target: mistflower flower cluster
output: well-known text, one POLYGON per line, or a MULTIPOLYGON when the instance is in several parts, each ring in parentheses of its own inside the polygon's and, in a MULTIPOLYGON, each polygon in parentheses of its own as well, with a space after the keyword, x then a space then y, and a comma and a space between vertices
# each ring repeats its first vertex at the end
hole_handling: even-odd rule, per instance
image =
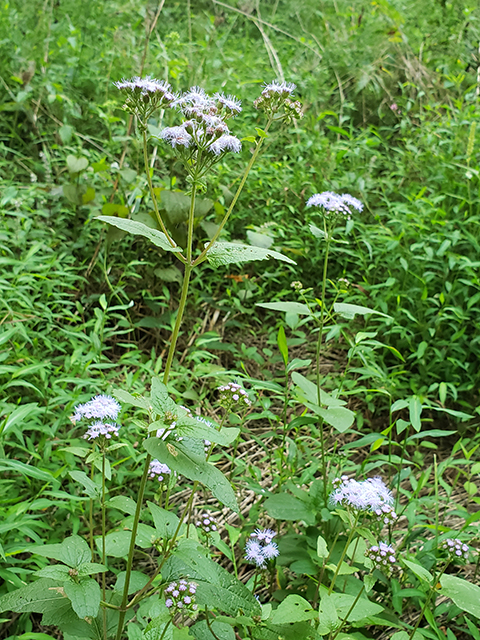
POLYGON ((238 384, 232 382, 217 388, 220 394, 219 401, 221 405, 227 408, 246 408, 251 406, 252 404, 248 397, 247 392, 238 384))
POLYGON ((277 533, 269 529, 263 529, 265 530, 256 529, 256 531, 250 534, 250 538, 247 542, 245 548, 245 559, 250 562, 253 562, 259 568, 264 568, 268 561, 278 556, 279 552, 277 544, 273 540, 277 533))
POLYGON ((217 530, 216 521, 210 514, 204 512, 195 522, 195 526, 202 529, 207 534, 217 530))
POLYGON ((374 567, 383 571, 390 575, 395 571, 399 569, 398 565, 396 565, 396 557, 394 548, 390 545, 384 542, 380 542, 378 546, 374 545, 369 548, 365 551, 365 555, 373 562, 374 567))
POLYGON ((157 478, 159 482, 164 482, 171 473, 171 469, 167 465, 162 463, 158 459, 154 459, 150 462, 149 469, 149 478, 154 479, 152 478, 157 478))
POLYGON ((447 538, 440 545, 440 549, 446 550, 452 558, 461 558, 467 560, 469 555, 469 546, 458 539, 447 538))
POLYGON ((142 78, 137 76, 128 81, 124 79, 114 83, 117 88, 126 93, 125 109, 137 116, 141 128, 145 131, 147 124, 147 119, 159 108, 164 108, 169 107, 175 102, 175 95, 171 92, 171 88, 169 84, 163 81, 159 81, 149 76, 142 78))
POLYGON ((325 191, 311 196, 307 202, 307 207, 316 206, 324 209, 325 215, 332 214, 343 215, 349 219, 351 218, 351 208, 353 208, 360 212, 363 210, 363 204, 356 198, 348 194, 339 195, 333 192, 325 191))
POLYGON ((109 420, 115 421, 121 408, 119 403, 113 398, 107 395, 98 395, 88 402, 77 406, 74 413, 70 418, 73 424, 84 419, 93 421, 90 425, 83 437, 88 440, 95 440, 102 437, 108 440, 114 435, 118 436, 119 432, 119 426, 109 420))
POLYGON ((197 611, 198 606, 195 602, 195 595, 197 587, 196 583, 187 581, 183 579, 182 580, 171 582, 165 590, 166 599, 165 604, 170 613, 174 615, 179 612, 187 613, 193 613, 197 611))
POLYGON ((296 291, 300 291, 303 289, 303 285, 301 281, 293 281, 290 286, 296 291))
POLYGON ((363 481, 357 481, 346 476, 342 476, 341 478, 337 478, 333 481, 334 489, 330 496, 330 501, 333 506, 341 506, 359 511, 368 511, 375 515, 386 524, 397 519, 397 517, 392 507, 394 499, 391 492, 379 477, 370 478, 363 481))
POLYGON ((255 100, 254 104, 255 108, 265 111, 267 114, 272 115, 278 113, 282 108, 284 113, 284 117, 288 120, 298 119, 303 117, 302 104, 298 101, 293 101, 291 98, 296 87, 296 84, 275 81, 265 85, 260 96, 255 100))
POLYGON ((226 96, 220 93, 210 96, 201 87, 193 87, 183 94, 172 103, 172 107, 178 107, 186 120, 180 125, 166 128, 161 131, 160 137, 174 148, 184 160, 190 163, 200 161, 205 168, 212 166, 221 156, 228 152, 240 153, 242 146, 240 140, 235 136, 231 134, 226 121, 241 112, 241 103, 233 96, 226 96))

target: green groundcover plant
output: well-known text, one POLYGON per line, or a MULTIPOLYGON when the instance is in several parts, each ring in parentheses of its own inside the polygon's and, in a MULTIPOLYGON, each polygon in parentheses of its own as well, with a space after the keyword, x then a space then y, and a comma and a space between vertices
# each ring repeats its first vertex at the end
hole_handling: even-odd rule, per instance
MULTIPOLYGON (((388 456, 371 457, 361 470, 335 447, 338 434, 350 434, 355 445, 354 414, 343 397, 343 382, 327 392, 320 362, 329 332, 336 331, 338 320, 382 314, 364 306, 328 300, 327 290, 330 249, 343 222, 364 208, 357 197, 331 192, 313 193, 306 203, 312 214, 311 234, 324 247, 319 300, 298 281, 293 286, 303 302, 263 303, 264 307, 305 317, 316 345, 314 381, 299 372, 306 361, 291 357, 283 326, 278 332, 277 343, 285 369, 285 386, 244 377, 250 391, 237 381, 218 386, 220 420, 207 419, 188 408, 169 384, 194 270, 209 278, 208 268, 270 258, 293 265, 293 259, 270 248, 223 241, 222 233, 272 126, 290 122, 302 116, 302 106, 294 97, 295 85, 281 81, 266 84, 253 105, 267 118, 263 129, 241 140, 229 130, 242 107, 238 99, 219 93, 212 96, 196 86, 176 96, 168 84, 149 77, 116 82, 142 138, 144 164, 154 217, 147 223, 115 215, 99 216, 100 221, 130 234, 147 238, 159 252, 170 254, 181 263, 181 294, 162 375, 152 376, 149 392, 134 395, 120 388, 77 405, 70 419, 76 429, 84 429, 79 441, 64 446, 81 464, 68 474, 82 496, 76 528, 61 543, 23 545, 21 549, 7 550, 9 556, 32 553, 25 587, 13 588, 0 598, 2 612, 41 614, 41 628, 56 627, 65 638, 172 640, 191 637, 204 640, 319 638, 353 640, 380 637, 384 633, 394 640, 454 639, 456 628, 478 639, 480 588, 476 583, 479 558, 472 544, 476 538, 476 514, 463 516, 463 523, 456 531, 445 522, 440 507, 440 486, 452 500, 452 489, 443 479, 449 465, 435 463, 407 488, 405 482, 412 470, 404 463, 421 430, 419 398, 391 408, 391 425, 368 443, 388 444, 388 456), (189 202, 185 235, 175 236, 159 206, 148 155, 150 118, 160 109, 173 109, 182 121, 159 131, 156 137, 171 147, 188 176, 189 202), (271 420, 270 442, 256 442, 266 453, 264 470, 249 469, 250 488, 260 497, 244 528, 224 524, 229 514, 240 512, 235 486, 247 416, 253 419, 255 393, 271 393, 284 402, 281 416, 270 413, 264 397, 262 414, 271 420), (194 234, 201 215, 196 197, 205 190, 212 168, 229 153, 239 154, 243 146, 251 145, 251 156, 228 208, 203 244, 197 244, 194 234), (128 478, 118 484, 125 450, 142 464, 142 474, 134 496, 127 495, 128 478), (455 565, 473 561, 477 564, 467 578, 455 575, 455 565), (421 505, 425 514, 420 538, 415 509, 421 505), (388 470, 388 483, 373 472, 380 466, 388 470), (409 409, 410 423, 395 416, 400 409, 409 409), (123 435, 127 427, 135 432, 135 447, 123 435), (433 492, 421 493, 433 472, 433 492), (221 471, 219 462, 225 454, 229 464, 221 471), (154 499, 144 501, 155 484, 154 499), (270 485, 261 484, 263 472, 270 485), (403 441, 393 439, 394 430, 403 441)), ((359 331, 353 340, 352 355, 363 341, 373 342, 374 336, 359 331)), ((460 442, 458 446, 468 464, 474 450, 460 442)), ((43 632, 23 635, 38 638, 52 637, 43 632)))

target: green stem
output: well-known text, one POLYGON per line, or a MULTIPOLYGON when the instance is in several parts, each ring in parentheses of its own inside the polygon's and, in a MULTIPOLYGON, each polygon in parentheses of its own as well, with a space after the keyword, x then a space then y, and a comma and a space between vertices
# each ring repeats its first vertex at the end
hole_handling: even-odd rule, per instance
MULTIPOLYGON (((106 559, 106 517, 105 494, 105 468, 106 464, 105 457, 105 450, 103 447, 102 456, 102 489, 101 506, 102 528, 102 564, 105 565, 106 559)), ((107 629, 106 610, 103 606, 102 611, 104 640, 107 640, 107 629)), ((102 572, 102 600, 106 601, 106 576, 105 572, 102 572)))
MULTIPOLYGON (((208 250, 214 245, 221 233, 233 210, 244 186, 250 171, 258 155, 264 139, 263 136, 257 143, 255 150, 247 166, 238 188, 230 205, 224 217, 212 239, 210 240, 205 248, 192 264, 196 266, 205 260, 208 250)), ((272 116, 267 123, 264 131, 266 134, 274 120, 272 116)))
POLYGON ((329 588, 328 594, 329 596, 332 592, 337 578, 342 564, 344 560, 349 546, 351 542, 356 531, 356 528, 358 523, 359 515, 357 515, 353 526, 349 534, 348 538, 337 566, 329 588))
POLYGON ((168 628, 172 622, 172 619, 170 619, 167 623, 159 639, 159 640, 163 640, 164 637, 168 628))
MULTIPOLYGON (((147 141, 147 135, 146 130, 143 130, 143 152, 145 169, 150 193, 156 217, 161 228, 172 248, 176 248, 177 246, 173 239, 171 238, 160 214, 155 194, 153 188, 148 160, 147 141)), ((184 255, 176 253, 177 257, 183 262, 185 262, 184 255)))
MULTIPOLYGON (((91 558, 92 563, 95 561, 94 540, 93 512, 93 498, 90 498, 89 505, 89 523, 90 534, 89 536, 90 540, 91 558)), ((93 483, 94 473, 94 465, 92 461, 90 477, 93 483)))
MULTIPOLYGON (((415 625, 408 638, 408 640, 412 640, 424 616, 425 611, 431 600, 436 588, 432 587, 426 599, 421 611, 418 619, 415 625)), ((445 565, 438 575, 435 576, 433 582, 434 586, 438 583, 441 577, 447 568, 449 564, 450 560, 447 561, 445 565)))
POLYGON ((166 384, 168 380, 178 338, 186 304, 187 297, 190 278, 192 270, 192 266, 187 263, 185 267, 180 302, 178 307, 176 320, 171 339, 170 346, 165 367, 163 379, 163 383, 166 384))
MULTIPOLYGON (((326 300, 326 288, 328 261, 330 242, 330 230, 327 231, 326 223, 324 218, 324 227, 326 242, 326 248, 324 260, 322 282, 322 291, 321 306, 320 323, 316 349, 316 371, 317 397, 318 405, 321 406, 320 367, 320 358, 322 343, 323 332, 325 316, 326 300)), ((323 486, 324 500, 326 506, 328 497, 327 466, 326 461, 325 439, 324 434, 324 422, 321 418, 319 421, 320 443, 322 464, 323 486)))
POLYGON ((341 631, 347 621, 349 616, 353 610, 365 588, 364 584, 361 589, 360 589, 351 606, 346 614, 342 620, 340 626, 332 637, 331 640, 335 640, 341 631))
POLYGON ((123 592, 117 629, 116 640, 121 640, 124 622, 126 613, 126 609, 130 579, 132 569, 136 535, 138 527, 142 505, 148 474, 151 458, 150 454, 147 454, 143 473, 138 494, 136 510, 134 516, 134 520, 132 528, 130 544, 125 575, 125 580, 123 592))

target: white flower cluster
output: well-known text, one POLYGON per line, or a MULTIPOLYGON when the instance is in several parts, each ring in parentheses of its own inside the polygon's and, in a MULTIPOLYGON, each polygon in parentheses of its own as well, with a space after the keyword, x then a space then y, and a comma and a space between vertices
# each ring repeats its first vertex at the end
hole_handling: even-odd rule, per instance
POLYGON ((245 560, 255 563, 258 568, 264 568, 268 561, 278 556, 279 552, 277 544, 272 540, 277 533, 269 529, 263 529, 265 530, 256 529, 250 536, 250 538, 247 542, 245 548, 245 560))
POLYGON ((88 440, 94 440, 101 437, 109 439, 114 435, 118 436, 119 432, 119 426, 114 423, 104 421, 108 419, 115 421, 121 408, 119 403, 113 398, 107 395, 98 395, 88 402, 75 407, 75 412, 69 419, 75 424, 79 421, 85 419, 94 421, 89 427, 83 437, 88 440))
POLYGON ((331 213, 345 215, 349 220, 351 217, 351 208, 353 208, 360 212, 363 210, 363 204, 356 198, 348 194, 339 195, 333 192, 326 191, 324 192, 315 194, 308 199, 307 203, 307 207, 315 206, 323 208, 326 214, 331 213))
POLYGON ((241 151, 241 142, 236 136, 232 136, 225 121, 241 112, 240 102, 233 96, 226 96, 220 93, 210 96, 201 88, 195 86, 172 102, 172 107, 178 107, 187 119, 180 125, 163 129, 160 134, 160 138, 166 141, 175 149, 190 149, 194 152, 199 151, 215 156, 220 156, 229 151, 237 153, 241 151))
POLYGON ((355 509, 359 511, 368 511, 376 515, 385 524, 390 524, 396 520, 397 516, 392 506, 394 501, 392 493, 385 485, 380 477, 376 477, 361 481, 350 479, 346 476, 333 480, 334 490, 330 496, 330 501, 333 506, 342 506, 355 509))

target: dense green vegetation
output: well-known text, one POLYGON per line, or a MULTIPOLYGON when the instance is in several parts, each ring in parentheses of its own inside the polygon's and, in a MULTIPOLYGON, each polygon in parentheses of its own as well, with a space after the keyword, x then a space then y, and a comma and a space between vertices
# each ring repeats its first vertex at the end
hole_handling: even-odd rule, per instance
MULTIPOLYGON (((46 570, 47 560, 32 544, 59 543, 70 535, 101 535, 101 514, 91 511, 102 470, 99 456, 89 466, 83 431, 69 420, 77 405, 106 392, 122 401, 122 447, 109 452, 113 473, 107 529, 123 533, 132 528, 131 504, 120 500, 137 498, 147 454, 142 445, 144 421, 160 420, 166 389, 152 391, 152 376, 161 376, 175 402, 216 423, 241 429, 237 440, 220 439, 211 459, 233 484, 241 514, 226 510, 234 504, 206 480, 194 503, 194 520, 206 508, 216 514, 220 537, 194 533, 205 547, 204 578, 175 574, 175 562, 194 562, 189 525, 169 550, 147 539, 135 556, 135 568, 144 571, 164 553, 167 567, 125 628, 129 638, 327 638, 331 640, 480 638, 477 576, 478 412, 480 337, 479 226, 480 11, 476 2, 458 3, 430 0, 361 2, 267 1, 119 2, 32 1, 0 3, 0 205, 1 209, 0 420, 0 497, 2 638, 59 638, 40 608, 15 610, 8 595, 32 582, 34 571, 46 570), (222 155, 196 200, 192 252, 197 257, 226 213, 252 153, 260 152, 220 239, 280 252, 287 259, 201 265, 193 273, 170 377, 164 375, 186 269, 172 253, 96 218, 102 214, 158 227, 145 172, 141 125, 122 108, 125 98, 113 82, 139 75, 166 81, 177 94, 193 86, 237 96, 244 107, 231 129, 243 142, 242 153, 222 155), (328 497, 342 473, 360 481, 379 473, 394 491, 398 522, 384 529, 372 524, 375 540, 393 544, 402 558, 402 573, 384 575, 364 562, 370 535, 347 508, 338 514, 328 497), (213 624, 203 612, 191 632, 157 608, 170 579, 200 579, 199 601, 228 573, 261 598, 262 612, 238 582, 227 583, 244 604, 220 603, 210 616, 229 615, 213 624), (265 116, 252 103, 274 79, 295 84, 304 118, 280 122, 264 138, 265 116), (313 193, 350 193, 365 205, 325 235, 323 210, 305 205, 313 193), (245 541, 256 527, 276 529, 280 556, 263 571, 253 572, 244 558, 245 541), (247 390, 253 407, 219 406, 217 387, 236 380, 247 390), (441 544, 453 537, 471 545, 460 584, 441 544), (160 403, 147 419, 128 393, 160 403), (336 403, 345 413, 338 424, 328 412, 336 403), (213 558, 226 570, 225 575, 206 565, 213 558), (352 616, 357 596, 365 608, 352 616), (328 245, 328 279, 322 278, 328 245)), ((191 177, 175 150, 158 137, 162 129, 180 123, 178 111, 164 107, 148 117, 148 149, 154 192, 169 232, 180 247, 187 247, 191 177)), ((182 517, 195 478, 178 469, 163 492, 147 488, 147 498, 182 517)), ((124 572, 128 545, 109 557, 108 587, 124 572)), ((52 620, 67 640, 85 637, 85 628, 52 620)), ((155 508, 143 515, 158 536, 165 526, 155 508)), ((117 618, 113 620, 89 638, 115 637, 117 618)))

